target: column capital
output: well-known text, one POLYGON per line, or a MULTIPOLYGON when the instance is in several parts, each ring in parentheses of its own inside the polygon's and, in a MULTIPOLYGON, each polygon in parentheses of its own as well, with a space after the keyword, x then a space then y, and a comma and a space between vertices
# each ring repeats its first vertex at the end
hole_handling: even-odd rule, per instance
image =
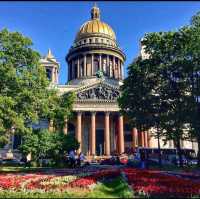
POLYGON ((92 111, 91 114, 92 115, 96 115, 96 111, 92 111))
POLYGON ((81 114, 84 112, 80 111, 75 112, 79 115, 83 115, 81 114))
POLYGON ((105 113, 104 111, 105 115, 108 115, 109 117, 110 113, 109 111, 105 111, 105 113))

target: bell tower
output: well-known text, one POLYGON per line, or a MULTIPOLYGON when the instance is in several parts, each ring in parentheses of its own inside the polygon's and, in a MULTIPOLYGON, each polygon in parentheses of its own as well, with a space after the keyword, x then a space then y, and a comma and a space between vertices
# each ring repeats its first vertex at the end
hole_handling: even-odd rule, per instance
POLYGON ((47 54, 44 58, 40 60, 40 63, 45 67, 46 71, 46 73, 47 77, 52 84, 58 84, 58 80, 59 68, 59 62, 57 62, 57 61, 53 55, 50 49, 49 49, 47 54))

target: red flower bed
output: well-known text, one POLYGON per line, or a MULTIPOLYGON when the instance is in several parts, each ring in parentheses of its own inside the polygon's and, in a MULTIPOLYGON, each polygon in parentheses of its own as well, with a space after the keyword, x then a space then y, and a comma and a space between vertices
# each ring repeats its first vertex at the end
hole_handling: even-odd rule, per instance
POLYGON ((119 176, 120 174, 120 170, 104 170, 106 171, 101 171, 91 174, 93 175, 83 177, 79 179, 72 181, 74 182, 69 183, 69 185, 67 186, 73 187, 77 187, 86 188, 91 185, 97 183, 97 181, 103 179, 105 177, 107 178, 119 176))
POLYGON ((167 175, 158 171, 149 170, 129 169, 125 169, 123 170, 128 180, 129 185, 130 184, 134 191, 138 192, 142 192, 142 191, 149 194, 153 196, 171 196, 176 197, 174 196, 181 197, 189 197, 192 195, 199 195, 200 193, 200 183, 195 182, 191 180, 185 179, 170 175, 167 175))

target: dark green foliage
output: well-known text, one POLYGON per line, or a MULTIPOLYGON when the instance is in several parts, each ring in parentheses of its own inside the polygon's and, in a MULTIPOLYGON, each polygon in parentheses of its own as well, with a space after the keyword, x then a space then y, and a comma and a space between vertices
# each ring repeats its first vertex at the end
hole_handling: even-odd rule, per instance
MULTIPOLYGON (((191 25, 185 26, 176 31, 152 33, 146 34, 142 41, 142 44, 145 48, 145 53, 149 55, 147 59, 138 58, 128 67, 128 77, 126 78, 122 87, 122 96, 119 100, 119 104, 122 110, 122 113, 128 117, 133 126, 135 126, 140 129, 147 129, 151 127, 157 128, 157 135, 164 136, 165 140, 173 140, 176 147, 180 153, 180 140, 193 138, 197 140, 200 150, 200 104, 196 102, 197 96, 200 96, 200 74, 197 73, 200 71, 200 61, 199 57, 200 51, 200 15, 198 12, 192 19, 191 25)), ((199 153, 199 164, 200 162, 200 151, 199 153)), ((181 163, 181 156, 179 152, 180 161, 181 163)))
POLYGON ((38 121, 41 118, 50 118, 54 120, 55 125, 62 129, 62 124, 65 118, 70 116, 73 101, 75 98, 74 94, 72 93, 59 97, 57 91, 49 87, 49 82, 46 76, 45 68, 39 64, 40 57, 39 53, 32 49, 32 41, 18 32, 10 32, 6 29, 0 30, 0 145, 2 146, 8 142, 11 134, 15 133, 19 133, 23 135, 31 133, 31 124, 38 121))
POLYGON ((79 144, 75 138, 71 135, 66 135, 61 132, 62 133, 54 133, 50 132, 46 129, 41 129, 43 130, 38 129, 40 130, 35 130, 31 133, 26 134, 23 138, 23 141, 21 146, 20 147, 22 154, 27 155, 31 152, 32 161, 40 162, 38 161, 41 159, 46 159, 44 158, 52 159, 56 162, 62 161, 64 156, 71 149, 76 150, 79 148, 79 144))

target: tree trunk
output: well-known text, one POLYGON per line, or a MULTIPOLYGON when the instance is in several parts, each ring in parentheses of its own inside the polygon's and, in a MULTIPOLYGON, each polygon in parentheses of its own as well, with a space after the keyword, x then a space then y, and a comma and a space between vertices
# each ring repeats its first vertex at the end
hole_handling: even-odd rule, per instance
POLYGON ((158 140, 158 151, 159 155, 158 156, 159 165, 161 168, 162 164, 161 154, 160 143, 160 137, 159 132, 157 136, 158 140))
POLYGON ((180 167, 183 167, 183 160, 182 156, 180 142, 180 138, 177 142, 176 148, 177 148, 178 155, 179 159, 179 163, 180 167))
POLYGON ((198 136, 197 140, 198 146, 197 159, 198 162, 197 163, 198 166, 200 166, 200 136, 198 136))

